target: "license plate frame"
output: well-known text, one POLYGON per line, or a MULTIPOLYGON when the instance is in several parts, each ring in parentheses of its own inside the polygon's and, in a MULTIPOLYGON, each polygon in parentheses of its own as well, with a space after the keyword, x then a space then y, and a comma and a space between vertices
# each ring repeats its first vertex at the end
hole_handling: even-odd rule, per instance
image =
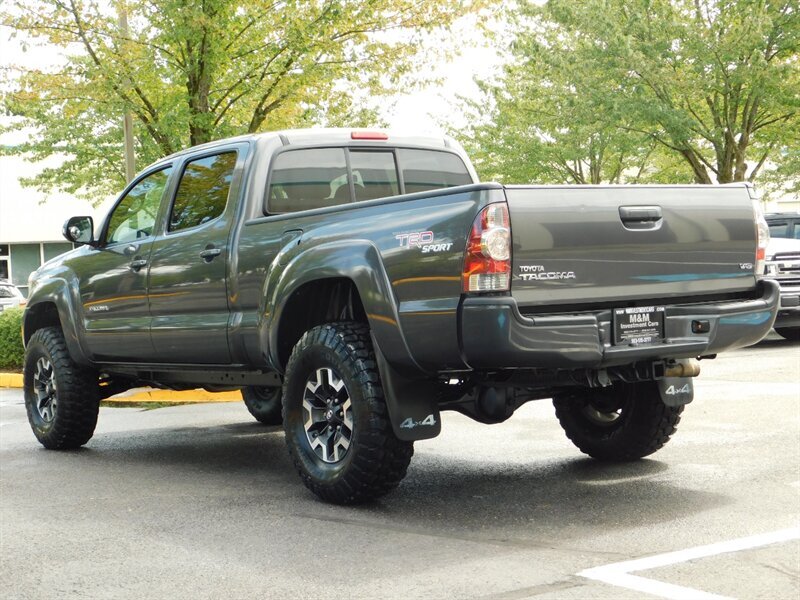
POLYGON ((635 346, 660 343, 664 342, 664 329, 666 309, 664 306, 648 306, 644 307, 614 308, 612 315, 613 339, 614 345, 631 345, 635 346))

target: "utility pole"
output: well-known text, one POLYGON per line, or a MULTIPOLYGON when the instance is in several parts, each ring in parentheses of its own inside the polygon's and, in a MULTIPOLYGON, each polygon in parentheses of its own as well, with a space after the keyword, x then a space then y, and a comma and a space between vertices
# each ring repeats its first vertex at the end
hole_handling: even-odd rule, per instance
MULTIPOLYGON (((126 107, 123 114, 124 150, 124 156, 126 180, 128 182, 132 181, 136 173, 135 162, 134 137, 132 115, 126 107)), ((118 5, 118 20, 121 40, 120 47, 123 48, 127 45, 125 40, 129 39, 129 30, 127 14, 127 9, 125 1, 121 0, 118 5)), ((125 81, 126 88, 130 88, 130 81, 125 81)))

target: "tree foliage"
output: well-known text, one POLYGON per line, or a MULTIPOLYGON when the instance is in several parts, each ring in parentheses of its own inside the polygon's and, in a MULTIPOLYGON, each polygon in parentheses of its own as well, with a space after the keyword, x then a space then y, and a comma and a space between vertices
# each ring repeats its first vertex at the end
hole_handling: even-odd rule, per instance
POLYGON ((21 333, 23 310, 19 308, 9 308, 0 313, 0 369, 9 369, 18 370, 22 368, 24 356, 24 350, 21 333))
POLYGON ((37 159, 60 153, 66 161, 56 169, 46 169, 29 182, 43 189, 59 188, 72 192, 116 190, 124 179, 121 114, 129 110, 134 119, 139 166, 186 146, 236 134, 312 124, 357 124, 376 119, 376 112, 365 109, 360 99, 392 92, 414 81, 422 71, 421 38, 425 32, 442 31, 456 18, 481 7, 481 0, 364 0, 278 0, 272 1, 186 0, 9 0, 0 11, 0 22, 15 29, 24 39, 64 48, 66 57, 60 66, 49 70, 20 67, 6 84, 5 110, 18 117, 14 128, 34 130, 30 140, 10 150, 37 159), (119 26, 122 13, 127 17, 129 32, 125 36, 119 26))
POLYGON ((779 166, 771 176, 780 178, 782 157, 795 155, 800 139, 800 13, 795 0, 550 0, 545 6, 525 5, 512 49, 513 58, 497 82, 483 84, 493 109, 490 120, 473 129, 472 140, 486 169, 502 175, 540 177, 544 180, 584 183, 626 180, 693 181, 703 183, 754 180, 770 161, 779 166))

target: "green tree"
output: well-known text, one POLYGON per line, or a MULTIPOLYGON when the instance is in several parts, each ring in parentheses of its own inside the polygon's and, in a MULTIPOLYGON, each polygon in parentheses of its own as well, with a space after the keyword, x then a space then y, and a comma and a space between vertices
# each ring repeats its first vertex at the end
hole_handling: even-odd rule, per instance
POLYGON ((598 99, 603 97, 603 91, 615 87, 605 71, 586 70, 582 56, 587 40, 581 36, 540 21, 525 24, 512 46, 513 59, 505 64, 499 80, 478 82, 483 95, 477 100, 464 99, 472 122, 478 124, 467 129, 465 141, 483 179, 553 183, 594 184, 644 181, 660 149, 651 136, 631 131, 631 119, 611 103, 598 110, 598 99), (491 107, 488 120, 485 115, 487 106, 491 107))
MULTIPOLYGON (((780 162, 800 145, 800 13, 794 0, 552 0, 543 6, 525 3, 513 51, 514 61, 490 95, 496 106, 491 123, 476 131, 476 140, 492 137, 485 127, 510 127, 501 134, 510 140, 517 136, 514 127, 521 128, 525 141, 534 140, 528 163, 546 167, 557 154, 559 165, 546 171, 554 178, 577 181, 614 181, 622 164, 623 178, 650 180, 692 179, 699 183, 754 180, 771 161, 779 166, 770 176, 781 177, 780 162), (585 178, 558 174, 569 163, 588 166, 588 171, 602 175, 585 178)), ((498 153, 506 157, 516 149, 507 143, 498 153)))
POLYGON ((117 189, 124 180, 121 115, 129 110, 135 122, 137 156, 141 165, 186 146, 236 134, 312 124, 364 124, 377 116, 360 101, 399 90, 419 77, 426 58, 420 54, 422 35, 432 31, 443 32, 455 18, 482 7, 482 0, 365 0, 278 0, 273 2, 214 0, 120 0, 109 3, 94 0, 9 0, 0 11, 0 22, 12 28, 27 42, 41 42, 65 49, 66 60, 49 70, 19 67, 6 82, 5 111, 17 117, 11 129, 35 131, 28 141, 9 150, 36 160, 59 153, 66 161, 56 169, 44 169, 28 183, 45 190, 58 188, 71 192, 101 192, 117 189), (119 14, 126 13, 130 33, 121 34, 119 14))

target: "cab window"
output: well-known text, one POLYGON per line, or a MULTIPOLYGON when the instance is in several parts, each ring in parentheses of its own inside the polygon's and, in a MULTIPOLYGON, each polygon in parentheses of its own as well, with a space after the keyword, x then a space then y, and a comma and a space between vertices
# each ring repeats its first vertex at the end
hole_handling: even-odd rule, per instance
POLYGON ((139 181, 117 205, 110 216, 109 221, 107 240, 108 244, 137 241, 152 235, 160 203, 171 171, 170 167, 149 174, 139 181))
POLYGON ((270 181, 268 200, 269 213, 282 213, 326 207, 351 202, 348 172, 344 148, 318 148, 286 151, 277 155, 274 159, 270 181))
POLYGON ((399 189, 396 165, 393 153, 388 151, 370 151, 350 150, 350 160, 356 201, 368 200, 392 196, 400 193, 399 189))
POLYGON ((397 149, 397 155, 399 164, 402 174, 406 193, 421 192, 474 183, 463 161, 456 155, 449 152, 430 150, 406 149, 397 149))
POLYGON ((178 187, 170 214, 168 231, 172 232, 199 226, 215 219, 224 212, 227 202, 237 158, 237 152, 231 151, 189 161, 185 167, 178 187))

